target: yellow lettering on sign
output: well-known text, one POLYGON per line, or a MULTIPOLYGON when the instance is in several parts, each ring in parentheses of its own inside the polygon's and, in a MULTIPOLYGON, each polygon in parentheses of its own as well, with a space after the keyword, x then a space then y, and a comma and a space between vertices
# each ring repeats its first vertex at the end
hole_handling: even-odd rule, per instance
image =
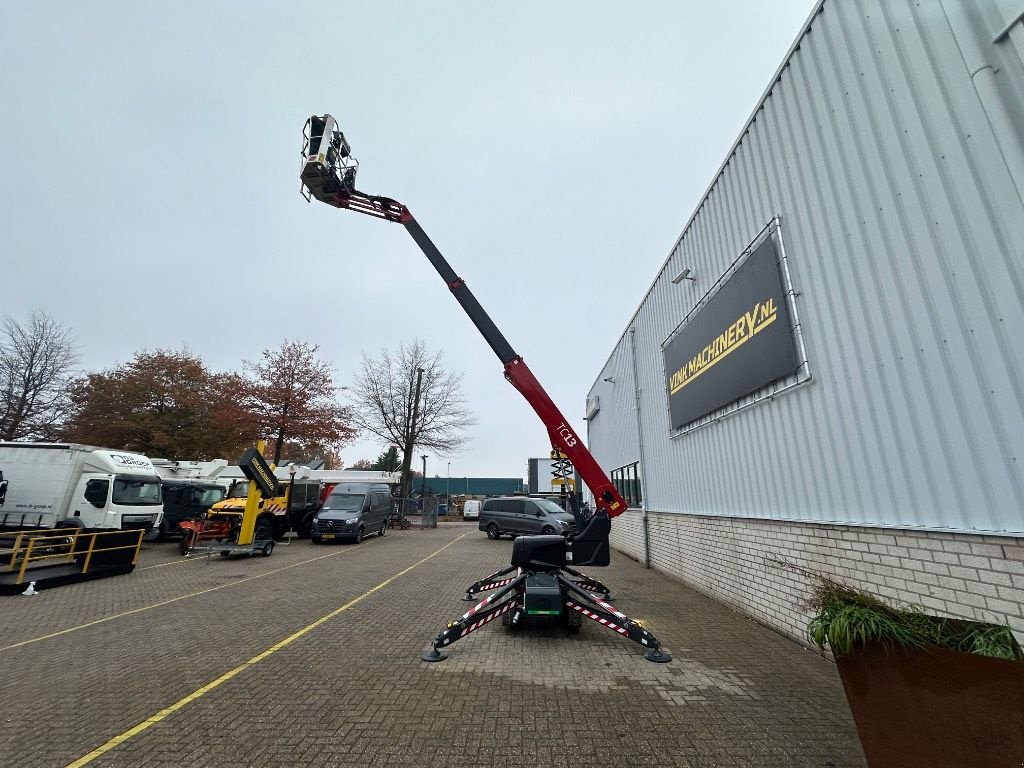
POLYGON ((774 322, 777 316, 777 309, 774 297, 770 297, 766 301, 756 302, 750 311, 746 311, 710 343, 680 368, 669 375, 668 386, 671 394, 675 394, 717 363, 774 322))

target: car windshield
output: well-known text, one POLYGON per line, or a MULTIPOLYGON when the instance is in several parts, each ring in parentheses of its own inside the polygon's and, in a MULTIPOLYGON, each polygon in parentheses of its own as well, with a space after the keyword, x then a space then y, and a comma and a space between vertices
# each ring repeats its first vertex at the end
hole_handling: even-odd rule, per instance
POLYGON ((323 510, 344 511, 361 511, 364 495, 360 494, 331 494, 324 503, 323 510))
POLYGON ((561 515, 566 513, 558 504, 546 499, 533 499, 533 502, 537 504, 546 514, 556 514, 561 515))
POLYGON ((221 501, 224 497, 225 493, 222 488, 213 488, 209 489, 202 489, 195 504, 202 506, 209 506, 221 501))
POLYGON ((234 483, 227 498, 246 498, 248 494, 248 481, 239 481, 234 483))
POLYGON ((138 478, 122 476, 114 478, 112 503, 124 505, 158 505, 162 503, 161 490, 161 484, 158 479, 138 478))

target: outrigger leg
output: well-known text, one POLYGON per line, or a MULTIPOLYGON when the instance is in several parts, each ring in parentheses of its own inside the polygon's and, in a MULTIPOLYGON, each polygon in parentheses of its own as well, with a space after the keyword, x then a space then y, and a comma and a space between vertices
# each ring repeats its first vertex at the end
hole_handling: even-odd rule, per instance
POLYGON ((565 610, 577 612, 587 617, 648 649, 645 658, 650 661, 658 663, 666 663, 672 660, 671 654, 661 649, 660 641, 638 621, 632 620, 617 610, 609 603, 578 587, 573 581, 558 573, 556 577, 563 591, 565 610))
POLYGON ((524 572, 509 581, 505 587, 487 597, 454 622, 448 624, 446 628, 437 635, 430 650, 421 655, 422 661, 433 662, 442 661, 448 656, 437 649, 451 644, 518 606, 520 602, 519 593, 528 576, 524 572))
POLYGON ((577 586, 587 591, 600 594, 604 600, 611 600, 612 598, 609 588, 598 580, 586 575, 567 566, 563 566, 562 570, 574 578, 572 580, 577 586))
POLYGON ((466 589, 466 594, 463 598, 464 601, 472 601, 476 600, 475 595, 481 592, 502 587, 512 582, 516 577, 502 578, 513 572, 518 570, 517 566, 509 566, 498 571, 476 582, 466 589))
MULTIPOLYGON (((607 589, 603 584, 569 568, 535 573, 511 566, 477 582, 466 591, 469 596, 475 591, 498 590, 476 605, 437 635, 430 650, 421 655, 422 660, 429 662, 443 661, 448 656, 439 650, 450 645, 512 610, 524 611, 524 594, 528 603, 533 578, 544 578, 557 585, 560 592, 563 617, 584 616, 647 649, 644 657, 651 662, 664 663, 671 661, 672 655, 661 648, 660 642, 640 621, 632 620, 608 602, 607 589), (514 570, 520 571, 515 577, 505 577, 514 570)), ((515 625, 519 616, 513 615, 511 625, 515 625)), ((569 619, 570 628, 580 625, 569 619)))

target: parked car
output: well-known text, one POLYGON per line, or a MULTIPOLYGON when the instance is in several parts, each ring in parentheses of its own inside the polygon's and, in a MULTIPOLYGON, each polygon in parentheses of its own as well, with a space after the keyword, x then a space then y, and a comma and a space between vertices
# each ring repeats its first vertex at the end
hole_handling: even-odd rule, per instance
POLYGON ((484 500, 479 515, 478 527, 492 539, 497 539, 504 535, 515 535, 555 534, 568 535, 576 532, 575 521, 571 515, 562 510, 560 506, 546 499, 517 497, 501 497, 484 500))
POLYGON ((179 523, 200 517, 214 504, 224 499, 226 491, 223 487, 215 483, 192 480, 171 480, 162 482, 164 510, 163 519, 159 526, 159 538, 182 534, 179 523))
POLYGON ((464 502, 463 509, 463 520, 474 520, 479 519, 480 514, 481 502, 478 500, 468 500, 464 502))
POLYGON ((379 537, 385 534, 392 506, 392 501, 389 488, 384 484, 354 483, 339 483, 334 488, 313 520, 310 538, 314 544, 335 540, 348 540, 359 543, 366 534, 376 532, 379 537))

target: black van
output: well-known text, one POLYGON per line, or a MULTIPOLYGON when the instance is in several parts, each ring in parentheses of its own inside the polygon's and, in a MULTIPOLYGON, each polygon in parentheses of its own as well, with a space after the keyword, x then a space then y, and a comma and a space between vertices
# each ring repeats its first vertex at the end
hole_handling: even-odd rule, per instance
POLYGON ((360 542, 365 535, 376 532, 379 537, 385 534, 392 505, 389 487, 385 484, 357 483, 340 483, 333 488, 313 521, 310 540, 315 544, 336 539, 360 542))
POLYGON ((225 498, 226 492, 223 487, 212 482, 180 480, 162 482, 163 506, 163 516, 159 531, 158 538, 162 539, 168 536, 182 534, 179 525, 182 521, 200 517, 214 504, 225 498))

